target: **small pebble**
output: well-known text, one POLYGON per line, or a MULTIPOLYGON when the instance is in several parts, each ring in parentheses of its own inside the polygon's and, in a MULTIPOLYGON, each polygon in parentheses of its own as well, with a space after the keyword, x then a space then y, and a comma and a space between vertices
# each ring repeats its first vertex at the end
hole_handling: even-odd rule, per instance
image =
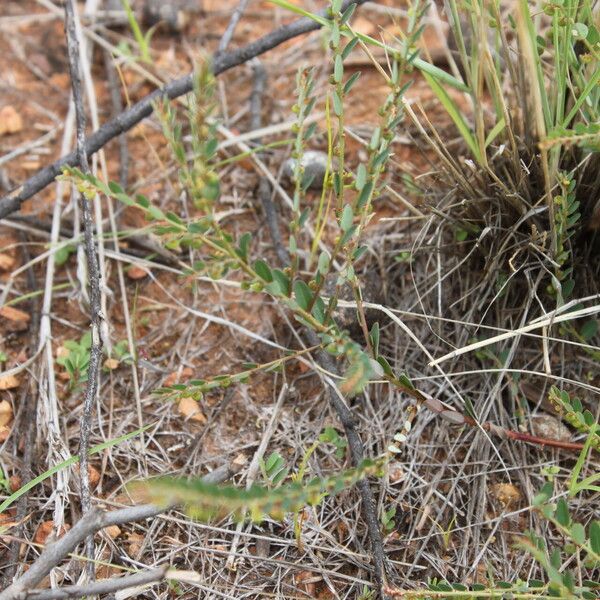
POLYGON ((552 415, 544 414, 539 414, 532 417, 531 422, 532 433, 539 437, 561 441, 570 441, 572 436, 570 431, 560 419, 552 415))
POLYGON ((167 30, 172 33, 182 32, 189 20, 189 16, 186 10, 191 3, 185 0, 172 0, 167 2, 164 0, 147 0, 144 2, 143 15, 143 20, 146 26, 153 26, 161 23, 166 26, 167 30))
MULTIPOLYGON (((302 157, 301 162, 304 168, 304 177, 307 179, 312 178, 309 189, 322 189, 327 169, 328 156, 325 152, 309 150, 305 152, 302 157)), ((283 165, 283 173, 286 178, 293 181, 294 177, 294 171, 296 164, 296 159, 292 158, 288 158, 283 165)))

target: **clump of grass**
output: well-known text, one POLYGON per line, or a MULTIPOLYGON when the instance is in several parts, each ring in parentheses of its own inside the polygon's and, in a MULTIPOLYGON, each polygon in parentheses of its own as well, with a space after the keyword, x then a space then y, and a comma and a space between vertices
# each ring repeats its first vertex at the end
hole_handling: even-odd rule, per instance
POLYGON ((437 210, 445 216, 457 240, 470 249, 478 243, 483 251, 475 253, 483 274, 479 300, 487 305, 501 289, 503 294, 511 293, 513 307, 523 300, 522 290, 532 288, 522 273, 528 268, 530 282, 540 273, 549 294, 560 306, 574 294, 584 296, 593 292, 588 261, 596 236, 589 233, 587 225, 600 198, 598 178, 600 139, 600 37, 591 2, 519 2, 517 12, 508 14, 499 2, 448 0, 448 12, 457 51, 453 54, 463 76, 470 113, 465 116, 435 76, 424 74, 456 126, 464 145, 458 155, 449 151, 434 130, 429 140, 440 158, 448 192, 437 210))

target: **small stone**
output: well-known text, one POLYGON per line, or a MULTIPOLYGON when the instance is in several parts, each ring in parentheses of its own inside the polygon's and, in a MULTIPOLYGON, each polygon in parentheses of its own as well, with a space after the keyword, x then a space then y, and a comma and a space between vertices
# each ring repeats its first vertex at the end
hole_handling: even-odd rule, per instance
POLYGON ((543 438, 561 441, 569 441, 571 438, 571 432, 559 418, 546 414, 539 414, 531 417, 531 425, 532 433, 536 436, 543 438))
POLYGON ((166 2, 163 0, 146 0, 144 4, 143 13, 143 21, 146 26, 153 26, 160 23, 165 25, 168 31, 172 33, 180 32, 186 27, 190 17, 188 11, 186 10, 189 3, 184 0, 173 0, 166 2))
POLYGON ((23 126, 23 122, 20 115, 13 106, 7 105, 0 109, 0 136, 8 134, 16 133, 22 130, 23 126))
MULTIPOLYGON (((326 152, 309 150, 304 153, 301 159, 301 164, 304 168, 304 181, 311 180, 309 187, 311 189, 322 189, 327 170, 328 156, 326 152)), ((297 161, 293 158, 289 158, 284 162, 283 169, 283 175, 289 180, 294 181, 294 171, 297 161)))

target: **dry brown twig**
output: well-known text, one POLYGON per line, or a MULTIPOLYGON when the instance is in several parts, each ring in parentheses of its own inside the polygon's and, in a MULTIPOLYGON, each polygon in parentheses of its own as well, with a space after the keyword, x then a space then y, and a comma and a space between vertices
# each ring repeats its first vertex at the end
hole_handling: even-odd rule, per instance
MULTIPOLYGON (((49 596, 40 596, 41 592, 33 590, 52 569, 77 548, 79 544, 104 528, 154 518, 173 507, 145 504, 112 511, 105 511, 99 508, 92 508, 61 538, 47 545, 37 559, 20 579, 0 593, 0 600, 18 600, 28 598, 63 598, 102 593, 98 589, 97 585, 112 582, 109 592, 141 584, 142 580, 135 583, 128 577, 112 579, 83 586, 68 586, 55 592, 63 592, 63 595, 49 596)), ((208 483, 220 483, 230 478, 241 469, 244 462, 238 457, 232 463, 219 468, 206 475, 203 480, 208 483)), ((144 574, 151 578, 147 581, 157 581, 164 576, 166 571, 162 569, 139 572, 140 579, 144 574), (162 572, 161 577, 157 578, 158 571, 162 572)))
MULTIPOLYGON (((91 422, 94 401, 97 395, 102 347, 101 327, 103 318, 101 307, 100 275, 97 253, 94 239, 93 224, 90 203, 84 194, 80 193, 79 199, 84 231, 84 241, 89 283, 90 312, 92 338, 88 371, 88 379, 85 390, 83 410, 80 422, 80 445, 79 456, 81 495, 81 503, 84 516, 91 508, 90 483, 88 469, 88 457, 91 422)), ((90 173, 85 140, 85 132, 86 122, 79 68, 80 68, 79 46, 76 31, 74 0, 68 0, 65 4, 65 28, 72 89, 75 106, 76 120, 77 160, 83 173, 90 173)), ((94 548, 93 537, 90 536, 86 543, 86 552, 89 559, 93 558, 94 548)), ((87 563, 88 576, 93 577, 94 564, 91 560, 87 563)))

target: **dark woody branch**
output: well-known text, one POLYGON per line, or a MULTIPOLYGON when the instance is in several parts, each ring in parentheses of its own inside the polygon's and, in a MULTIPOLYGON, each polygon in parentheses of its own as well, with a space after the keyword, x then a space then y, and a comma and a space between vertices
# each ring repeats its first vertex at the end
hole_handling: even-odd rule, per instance
MULTIPOLYGON (((149 94, 118 116, 103 125, 85 141, 85 151, 88 157, 95 153, 116 137, 129 130, 153 112, 153 103, 160 98, 174 99, 191 91, 193 87, 193 78, 191 73, 181 78, 171 82, 149 94)), ((218 75, 234 67, 241 65, 295 37, 319 28, 320 24, 309 18, 301 18, 270 33, 244 47, 220 54, 214 58, 212 67, 214 74, 218 75)), ((79 166, 77 151, 74 151, 39 171, 22 184, 0 199, 0 220, 19 210, 23 202, 49 185, 61 171, 64 166, 79 166)), ((345 0, 342 10, 352 4, 362 5, 368 0, 345 0)), ((320 16, 325 16, 327 12, 323 11, 320 16)))

